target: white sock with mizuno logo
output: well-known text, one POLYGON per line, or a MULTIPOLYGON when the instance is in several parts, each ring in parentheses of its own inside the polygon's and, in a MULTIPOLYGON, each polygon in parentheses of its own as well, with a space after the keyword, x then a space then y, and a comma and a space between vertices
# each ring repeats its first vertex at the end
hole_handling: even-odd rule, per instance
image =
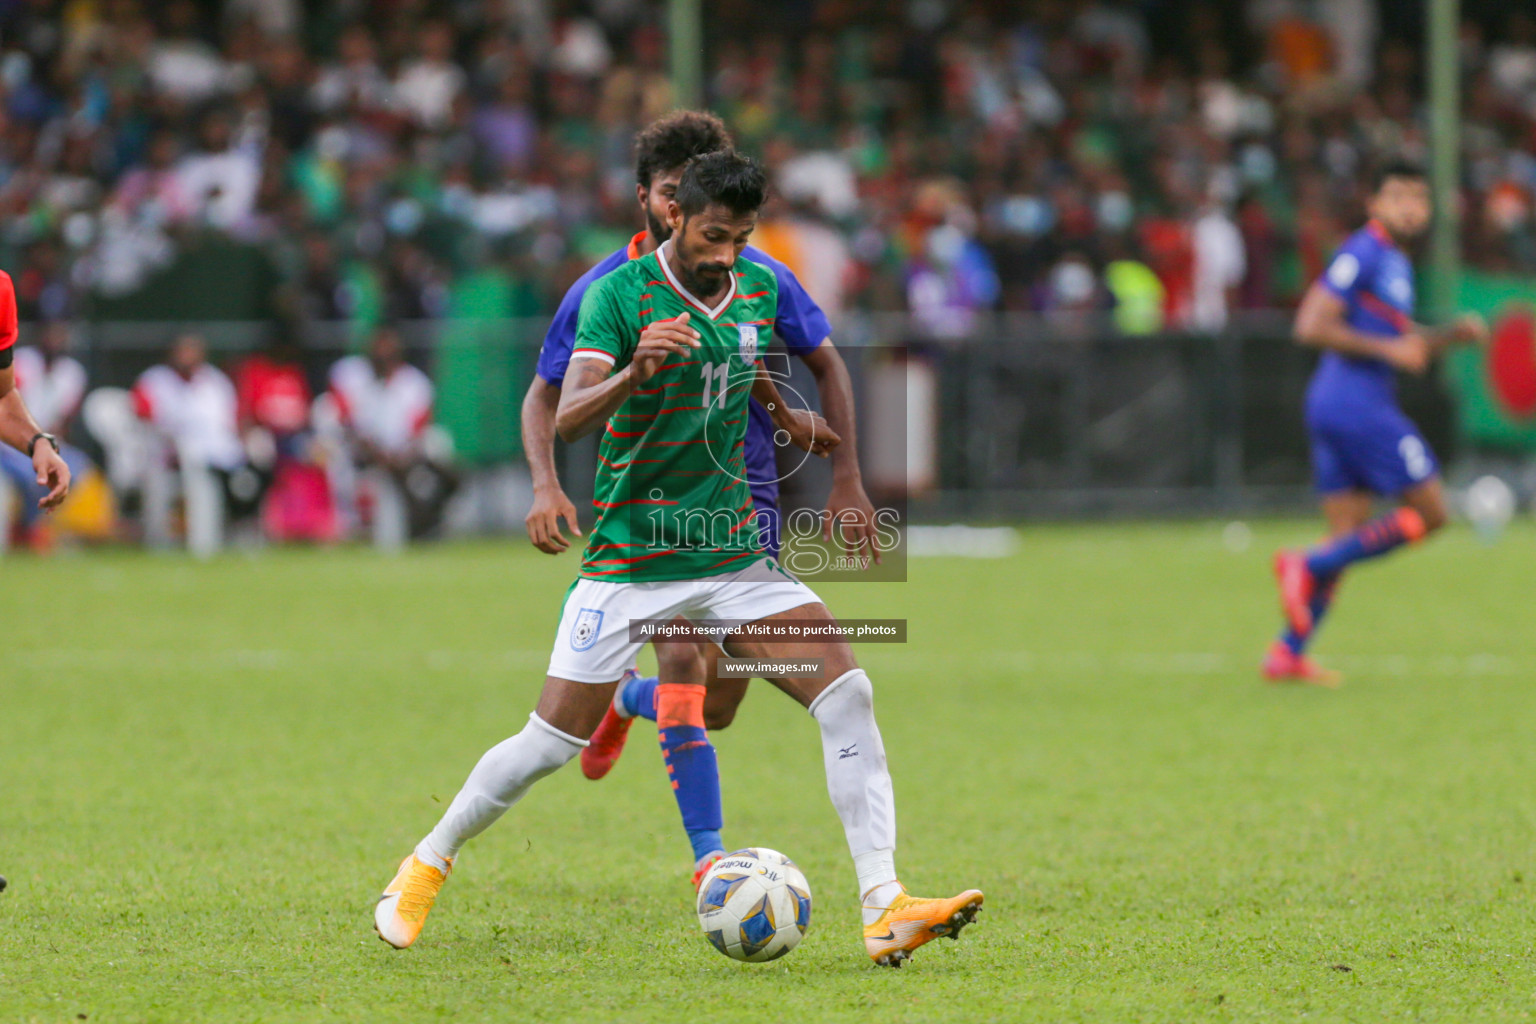
POLYGON ((549 725, 534 713, 522 731, 492 748, 483 755, 439 822, 417 847, 416 854, 419 859, 443 869, 468 840, 481 833, 517 802, 536 781, 552 773, 573 758, 588 744, 549 725))
POLYGON ((843 826, 859 879, 859 895, 869 894, 875 902, 864 901, 874 908, 874 916, 865 908, 866 924, 871 923, 895 896, 887 897, 887 883, 895 885, 894 852, 896 841, 896 821, 893 791, 883 744, 873 712, 873 687, 864 670, 854 668, 831 683, 811 704, 808 710, 820 725, 828 791, 843 826))

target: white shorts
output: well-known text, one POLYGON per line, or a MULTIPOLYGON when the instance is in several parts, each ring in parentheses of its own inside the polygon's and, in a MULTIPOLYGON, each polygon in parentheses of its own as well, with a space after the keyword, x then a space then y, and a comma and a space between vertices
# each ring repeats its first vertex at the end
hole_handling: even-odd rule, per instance
POLYGON ((628 583, 579 578, 566 596, 548 670, 550 676, 584 683, 606 683, 618 680, 626 668, 633 666, 644 641, 630 640, 631 620, 670 620, 680 615, 694 619, 729 619, 750 622, 821 600, 812 590, 767 558, 741 570, 695 580, 628 583))

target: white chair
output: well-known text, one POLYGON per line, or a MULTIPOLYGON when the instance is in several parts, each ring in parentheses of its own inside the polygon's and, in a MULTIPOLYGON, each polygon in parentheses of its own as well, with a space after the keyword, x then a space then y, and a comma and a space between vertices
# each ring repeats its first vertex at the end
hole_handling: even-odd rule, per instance
POLYGON ((184 502, 188 550, 197 558, 207 558, 219 550, 223 541, 225 514, 223 492, 218 479, 197 455, 177 452, 177 445, 136 416, 130 392, 119 388, 98 388, 85 398, 80 413, 87 429, 103 448, 108 479, 116 491, 140 490, 142 498, 142 515, 146 545, 163 549, 172 546, 171 521, 175 499, 179 493, 184 502), (172 467, 173 458, 179 470, 172 467))
POLYGON ((113 387, 103 387, 90 392, 82 402, 81 413, 84 426, 103 448, 107 478, 115 490, 120 492, 137 489, 142 485, 149 461, 150 439, 142 423, 134 413, 131 394, 127 390, 113 387))
POLYGON ((349 538, 355 534, 360 521, 357 506, 357 473, 339 411, 330 393, 322 393, 312 402, 311 419, 317 444, 322 452, 326 473, 335 504, 341 535, 349 538))

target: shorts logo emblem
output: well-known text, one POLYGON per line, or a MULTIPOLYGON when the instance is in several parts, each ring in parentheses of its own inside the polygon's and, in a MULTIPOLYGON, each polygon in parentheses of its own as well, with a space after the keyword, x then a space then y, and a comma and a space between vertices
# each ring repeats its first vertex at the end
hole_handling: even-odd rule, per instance
POLYGON ((604 615, 603 611, 586 608, 581 608, 571 630, 570 645, 573 650, 579 652, 588 650, 594 645, 599 635, 604 615))

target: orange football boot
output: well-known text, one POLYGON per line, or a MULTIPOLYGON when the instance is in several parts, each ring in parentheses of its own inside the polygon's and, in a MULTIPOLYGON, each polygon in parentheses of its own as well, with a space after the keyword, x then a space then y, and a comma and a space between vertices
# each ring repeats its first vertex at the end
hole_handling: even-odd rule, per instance
POLYGON ((1293 551, 1283 551, 1275 554, 1274 569, 1280 594, 1282 608, 1291 629, 1301 636, 1309 634, 1313 625, 1310 604, 1316 590, 1316 580, 1306 563, 1306 559, 1301 553, 1293 551))
MULTIPOLYGON (((381 939, 398 950, 411 945, 419 935, 447 874, 434 866, 418 859, 413 852, 402 862, 396 875, 377 902, 375 913, 375 927, 381 939)), ((453 868, 450 860, 449 871, 453 868)))
POLYGON ((721 850, 707 855, 697 862, 692 878, 692 886, 696 893, 703 878, 717 862, 724 858, 724 854, 721 850))
POLYGON ((982 907, 984 896, 981 891, 972 889, 947 899, 928 899, 912 897, 903 890, 874 923, 864 927, 865 950, 876 965, 900 967, 916 949, 933 939, 943 936, 957 939, 961 930, 975 920, 982 907))
POLYGON ((1337 688, 1342 685, 1343 678, 1341 673, 1320 666, 1305 655, 1292 652, 1282 641, 1276 640, 1272 644, 1262 664, 1261 671, 1265 679, 1274 683, 1300 683, 1328 688, 1337 688))

